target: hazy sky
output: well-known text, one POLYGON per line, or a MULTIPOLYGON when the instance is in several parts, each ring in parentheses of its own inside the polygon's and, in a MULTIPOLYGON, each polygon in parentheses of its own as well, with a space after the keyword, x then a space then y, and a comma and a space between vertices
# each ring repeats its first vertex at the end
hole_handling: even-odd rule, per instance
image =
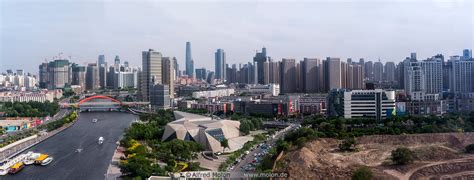
POLYGON ((195 68, 202 67, 214 70, 214 53, 217 48, 225 49, 228 64, 244 63, 252 60, 256 50, 265 46, 269 55, 274 59, 289 58, 301 59, 305 57, 326 58, 327 56, 358 59, 363 56, 366 60, 400 61, 411 52, 417 52, 419 58, 426 58, 440 52, 446 56, 460 55, 463 48, 472 49, 474 44, 474 3, 469 0, 407 1, 375 1, 352 1, 348 0, 304 1, 160 1, 73 0, 0 0, 0 70, 21 68, 37 74, 39 64, 63 52, 63 57, 71 56, 72 61, 82 64, 97 61, 98 54, 105 54, 107 62, 112 63, 115 55, 119 55, 123 61, 128 60, 132 65, 141 66, 141 52, 150 48, 162 52, 164 56, 174 56, 178 58, 181 70, 184 70, 185 42, 191 41, 195 68))

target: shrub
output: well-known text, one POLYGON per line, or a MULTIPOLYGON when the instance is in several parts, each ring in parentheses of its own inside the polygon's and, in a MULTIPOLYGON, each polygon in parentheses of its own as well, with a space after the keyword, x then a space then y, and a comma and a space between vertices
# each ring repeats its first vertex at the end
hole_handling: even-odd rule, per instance
POLYGON ((352 176, 352 179, 355 180, 369 180, 373 179, 373 172, 370 170, 371 169, 365 166, 363 166, 359 168, 355 171, 354 172, 352 176))
POLYGON ((465 151, 468 153, 474 153, 474 144, 470 144, 465 147, 465 151))
POLYGON ((355 138, 347 138, 343 140, 341 144, 339 144, 339 149, 342 151, 353 151, 355 150, 356 142, 355 138))
POLYGON ((409 149, 404 147, 400 147, 392 151, 391 158, 391 159, 395 164, 400 165, 404 165, 409 164, 413 162, 413 152, 409 149))

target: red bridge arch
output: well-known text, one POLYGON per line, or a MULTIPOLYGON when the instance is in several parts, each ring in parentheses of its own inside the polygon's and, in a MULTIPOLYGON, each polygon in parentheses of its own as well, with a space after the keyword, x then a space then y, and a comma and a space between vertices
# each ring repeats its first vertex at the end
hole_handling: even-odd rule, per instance
POLYGON ((108 96, 98 95, 94 95, 96 96, 91 96, 83 99, 78 102, 78 105, 80 105, 84 103, 85 102, 89 101, 93 99, 107 99, 112 101, 115 102, 120 103, 118 104, 122 105, 122 102, 118 100, 108 96))

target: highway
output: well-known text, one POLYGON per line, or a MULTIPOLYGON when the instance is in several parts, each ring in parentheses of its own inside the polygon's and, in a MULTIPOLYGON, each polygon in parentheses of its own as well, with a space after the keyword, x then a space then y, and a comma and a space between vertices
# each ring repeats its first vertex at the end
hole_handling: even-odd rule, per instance
POLYGON ((66 179, 71 180, 75 179, 79 180, 104 179, 108 167, 114 152, 117 146, 117 142, 123 134, 123 130, 128 127, 137 116, 131 114, 118 112, 89 112, 87 113, 80 113, 78 121, 73 126, 33 147, 26 151, 31 151, 48 154, 54 157, 54 161, 50 164, 46 166, 35 166, 33 165, 27 166, 17 174, 14 175, 0 176, 0 179, 19 179, 23 180, 30 179, 66 179), (100 145, 97 142, 100 136, 104 137, 104 143, 100 145), (98 119, 98 123, 92 123, 93 117, 98 119))

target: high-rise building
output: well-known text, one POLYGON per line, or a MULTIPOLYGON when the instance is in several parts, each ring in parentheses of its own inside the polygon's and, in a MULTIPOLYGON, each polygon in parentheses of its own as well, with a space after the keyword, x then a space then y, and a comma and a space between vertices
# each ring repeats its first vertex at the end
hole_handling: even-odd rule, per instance
POLYGON ((150 94, 149 92, 152 85, 157 82, 162 82, 162 54, 159 52, 152 50, 154 49, 150 49, 147 51, 143 51, 142 54, 142 71, 140 79, 141 79, 140 86, 140 94, 143 101, 150 101, 150 94))
POLYGON ((223 49, 217 49, 217 50, 215 53, 215 71, 216 79, 220 79, 221 81, 225 81, 226 79, 226 57, 225 53, 223 49))
POLYGON ((295 93, 296 91, 296 64, 295 59, 282 59, 280 66, 280 89, 281 93, 295 93))
POLYGON ((196 71, 196 79, 201 80, 205 80, 203 81, 207 80, 207 72, 205 68, 197 68, 196 71))
POLYGON ((301 67, 302 61, 298 62, 296 62, 295 74, 296 76, 296 92, 300 93, 303 92, 303 85, 304 85, 302 81, 302 65, 301 67))
POLYGON ((385 65, 385 70, 384 68, 385 74, 384 72, 385 76, 384 80, 388 82, 393 82, 391 83, 395 82, 395 74, 396 76, 395 71, 396 67, 394 62, 386 62, 385 65))
POLYGON ((103 55, 99 55, 98 59, 99 77, 100 87, 102 88, 106 88, 107 86, 107 69, 108 71, 107 63, 105 61, 105 56, 103 55))
POLYGON ((48 63, 43 63, 39 65, 39 87, 42 88, 48 88, 49 79, 48 70, 48 63))
POLYGON ((129 68, 125 67, 124 70, 123 70, 116 72, 115 73, 114 80, 115 80, 114 84, 114 88, 116 89, 123 88, 134 88, 138 87, 138 69, 134 68, 129 68))
POLYGON ((114 62, 114 66, 117 70, 120 66, 120 58, 117 54, 117 56, 115 56, 114 62))
POLYGON ((259 52, 257 51, 255 56, 254 59, 253 59, 256 64, 257 68, 256 75, 257 73, 257 83, 260 84, 264 84, 265 79, 264 72, 264 63, 267 62, 268 57, 267 56, 266 48, 264 46, 262 49, 262 52, 259 52))
POLYGON ((363 68, 364 66, 360 64, 352 64, 352 71, 351 76, 352 74, 352 78, 349 79, 352 81, 352 86, 349 88, 354 90, 359 89, 364 89, 364 84, 363 79, 364 81, 364 75, 363 68))
POLYGON ((89 63, 86 70, 86 90, 90 90, 99 89, 100 85, 99 80, 99 72, 98 67, 96 63, 89 63))
POLYGON ((70 65, 68 60, 55 60, 48 63, 43 63, 39 66, 40 82, 40 88, 54 89, 63 88, 66 86, 71 84, 72 75, 70 65))
POLYGON ((175 79, 179 79, 177 78, 181 76, 178 62, 176 57, 173 57, 174 69, 174 71, 175 79))
POLYGON ((328 65, 328 70, 327 68, 328 74, 328 84, 329 90, 342 88, 341 81, 341 62, 339 58, 332 58, 328 57, 326 61, 327 61, 328 65))
POLYGON ((472 60, 461 60, 460 56, 455 56, 450 58, 448 62, 452 67, 450 74, 449 82, 450 86, 449 87, 451 92, 456 93, 473 93, 474 91, 474 61, 472 60))
POLYGON ((415 60, 417 60, 417 57, 416 52, 412 52, 410 55, 410 59, 415 60))
POLYGON ((186 64, 186 75, 188 75, 188 77, 194 77, 194 61, 192 57, 191 50, 191 44, 190 42, 186 42, 186 60, 185 58, 186 64))
POLYGON ((463 52, 462 60, 468 60, 472 58, 472 50, 466 49, 464 49, 463 52))
POLYGON ((274 84, 280 84, 280 63, 278 62, 273 62, 270 58, 269 65, 269 83, 274 84))
MULTIPOLYGON (((399 62, 396 69, 397 75, 396 73, 396 78, 397 84, 399 89, 405 89, 405 68, 403 60, 402 62, 399 62)), ((409 59, 408 57, 407 59, 409 59)))
POLYGON ((168 85, 158 84, 160 83, 153 83, 155 84, 151 85, 150 92, 150 104, 155 107, 158 108, 165 108, 165 109, 169 108, 171 103, 170 99, 171 99, 168 85))
POLYGON ((77 64, 74 63, 70 66, 72 66, 72 85, 76 85, 80 86, 82 91, 84 91, 86 88, 86 67, 82 66, 80 66, 77 64))
POLYGON ((443 90, 443 63, 442 59, 433 57, 434 58, 431 58, 421 62, 421 66, 423 70, 423 71, 425 86, 424 90, 426 94, 440 94, 443 90))
POLYGON ((161 84, 167 85, 169 89, 169 96, 170 98, 174 98, 174 65, 172 58, 167 57, 163 57, 162 60, 162 80, 161 84))
POLYGON ((425 79, 423 74, 423 70, 421 66, 421 62, 417 61, 416 59, 408 58, 404 60, 404 84, 405 92, 411 100, 419 101, 423 100, 425 95, 424 93, 425 83, 425 79))
POLYGON ((98 64, 101 65, 105 64, 105 55, 99 55, 98 58, 98 64))
POLYGON ((304 92, 309 93, 317 93, 319 89, 318 85, 322 82, 319 82, 319 72, 318 72, 320 64, 321 64, 319 59, 313 58, 304 58, 302 66, 303 71, 302 76, 303 86, 304 92))
POLYGON ((379 59, 379 61, 374 63, 373 70, 374 70, 373 73, 374 81, 377 82, 381 82, 383 79, 383 72, 384 66, 380 61, 379 59))
POLYGON ((373 62, 371 61, 369 61, 365 63, 364 71, 365 77, 367 81, 373 81, 374 79, 374 69, 373 62))

